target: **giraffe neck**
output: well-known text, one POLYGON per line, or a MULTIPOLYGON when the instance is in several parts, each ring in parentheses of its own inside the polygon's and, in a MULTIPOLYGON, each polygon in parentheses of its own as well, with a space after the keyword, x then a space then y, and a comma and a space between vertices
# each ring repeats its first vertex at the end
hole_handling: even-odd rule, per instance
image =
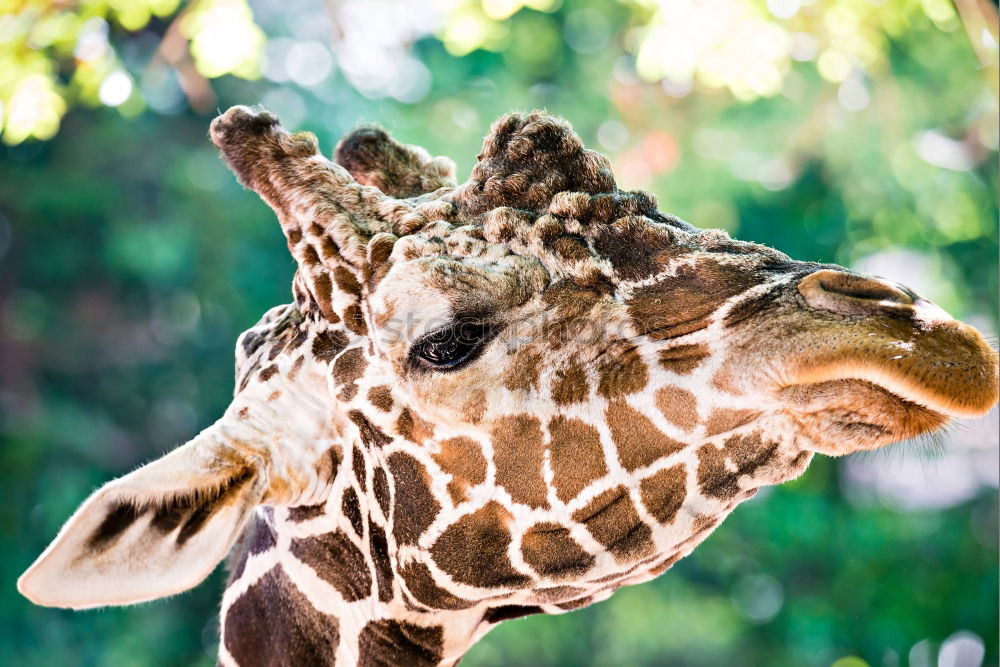
POLYGON ((231 562, 230 579, 222 601, 220 665, 296 664, 399 664, 427 666, 456 664, 474 643, 498 622, 541 610, 536 607, 497 607, 482 603, 465 609, 429 610, 405 593, 390 565, 384 529, 366 506, 365 497, 346 489, 338 497, 338 512, 331 511, 333 497, 325 504, 287 508, 260 507, 243 535, 231 562))

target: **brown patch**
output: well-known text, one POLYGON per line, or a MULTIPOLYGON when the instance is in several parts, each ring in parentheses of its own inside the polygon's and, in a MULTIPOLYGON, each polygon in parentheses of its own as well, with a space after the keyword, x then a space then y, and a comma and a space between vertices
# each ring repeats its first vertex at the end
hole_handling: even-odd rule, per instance
POLYGON ((339 289, 343 292, 356 296, 361 295, 361 286, 354 274, 346 268, 338 265, 334 269, 333 275, 334 281, 339 289))
POLYGON ((394 502, 393 535, 399 544, 415 544, 420 536, 430 525, 440 510, 440 506, 430 490, 430 481, 426 470, 417 459, 405 453, 395 452, 388 459, 388 467, 394 481, 394 502))
POLYGON ((279 390, 275 390, 268 396, 267 401, 270 402, 276 399, 281 396, 281 391, 279 390))
POLYGON ((661 271, 667 260, 684 252, 687 249, 677 243, 670 229, 663 225, 655 225, 642 217, 630 217, 619 218, 613 224, 601 226, 594 240, 595 250, 610 262, 618 275, 625 280, 641 280, 661 271))
POLYGON ((695 517, 692 528, 693 528, 695 536, 699 536, 712 530, 719 524, 719 518, 711 515, 700 514, 695 517))
POLYGON ((396 424, 397 431, 403 438, 421 445, 428 439, 432 437, 434 430, 434 424, 423 419, 408 408, 404 408, 397 419, 396 424))
POLYGON ((363 455, 356 446, 353 450, 352 463, 352 469, 356 480, 361 491, 364 492, 367 490, 367 463, 363 455))
POLYGON ((584 589, 571 586, 556 586, 552 587, 537 589, 535 592, 536 598, 544 602, 555 604, 578 598, 586 592, 584 589))
POLYGON ((655 548, 651 538, 651 530, 640 518, 624 486, 618 486, 599 494, 585 507, 575 512, 572 518, 586 525, 591 534, 614 555, 619 562, 641 558, 650 554, 655 548))
POLYGON ((109 511, 98 527, 87 540, 87 549, 98 551, 105 549, 112 544, 141 516, 148 511, 148 507, 140 508, 128 502, 124 502, 116 505, 109 511))
POLYGON ((431 548, 432 557, 439 567, 456 581, 481 588, 521 588, 530 584, 530 579, 514 569, 507 556, 507 549, 511 542, 511 536, 507 525, 512 517, 499 503, 491 502, 475 512, 463 517, 448 527, 431 548))
POLYGON ((740 491, 738 481, 741 476, 754 474, 757 470, 771 462, 777 454, 778 443, 763 443, 757 433, 747 436, 734 436, 726 439, 724 447, 720 449, 710 443, 702 446, 698 451, 699 462, 698 479, 702 491, 705 495, 722 499, 728 499, 736 496, 740 491), (726 465, 726 459, 730 460, 737 470, 731 471, 726 465))
POLYGON ((476 605, 477 603, 456 596, 441 587, 435 582, 429 569, 422 563, 415 561, 400 568, 400 574, 413 598, 422 604, 435 609, 445 609, 454 610, 467 609, 476 605))
POLYGON ((349 341, 346 335, 343 331, 338 329, 334 330, 326 330, 318 332, 313 340, 311 347, 313 357, 322 362, 329 363, 335 359, 337 355, 345 349, 349 341))
POLYGON ((325 514, 326 506, 324 503, 314 505, 290 507, 288 510, 288 519, 293 522, 303 522, 321 516, 325 514))
POLYGON ((299 592, 279 565, 264 575, 235 600, 226 613, 224 620, 224 643, 227 650, 239 665, 314 665, 318 667, 333 665, 339 638, 339 626, 336 618, 316 610, 304 595, 299 592))
POLYGON ((558 238, 550 245, 551 249, 560 259, 571 262, 589 259, 593 254, 587 245, 585 240, 578 236, 566 235, 558 238))
POLYGON ((674 519, 686 496, 686 481, 685 468, 683 463, 660 471, 642 480, 640 487, 641 499, 649 512, 662 524, 668 524, 674 519))
POLYGON ((245 356, 249 358, 265 343, 266 339, 264 335, 257 331, 251 329, 245 332, 239 340, 245 356))
POLYGON ((696 255, 692 264, 679 264, 674 275, 664 277, 654 285, 637 290, 629 303, 629 312, 638 331, 657 340, 679 337, 706 328, 714 312, 727 300, 753 286, 759 280, 750 269, 732 263, 726 264, 701 256, 696 255))
POLYGON ((583 576, 593 565, 595 561, 594 557, 588 553, 571 537, 569 529, 554 523, 541 523, 533 526, 526 531, 522 539, 521 549, 525 562, 529 565, 540 575, 556 579, 569 579, 583 576))
POLYGON ((338 531, 316 536, 292 539, 289 548, 290 552, 298 559, 313 569, 319 577, 331 585, 349 602, 360 600, 369 597, 371 593, 372 579, 363 554, 353 543, 345 533, 338 531))
POLYGON ((730 309, 724 319, 724 323, 727 328, 732 327, 746 320, 761 317, 776 304, 782 293, 786 289, 786 285, 778 285, 761 294, 742 300, 730 309))
POLYGON ((325 451, 316 463, 314 467, 320 479, 328 480, 332 481, 336 476, 341 460, 341 449, 339 445, 334 445, 325 451))
POLYGON ((394 404, 391 390, 388 386, 382 385, 369 388, 368 397, 369 402, 375 407, 383 412, 387 412, 391 411, 394 404))
POLYGON ((258 377, 261 382, 265 382, 272 378, 278 371, 276 365, 272 364, 262 369, 259 373, 258 377))
POLYGON ((651 567, 648 571, 652 576, 659 576, 665 572, 683 557, 679 551, 678 552, 651 567))
POLYGON ((761 413, 759 411, 744 409, 738 409, 718 408, 713 411, 706 422, 706 436, 712 436, 730 431, 745 425, 759 417, 761 413))
POLYGON ((336 383, 340 389, 339 398, 344 401, 349 401, 353 399, 358 390, 356 382, 363 374, 367 365, 363 350, 358 346, 344 351, 336 357, 333 366, 333 375, 336 383))
POLYGON ((493 444, 497 483, 504 487, 511 495, 514 501, 536 508, 545 507, 547 503, 547 490, 542 473, 544 451, 543 436, 538 418, 522 414, 499 418, 495 421, 491 430, 491 440, 493 444))
POLYGON ((375 523, 370 523, 369 549, 375 568, 378 599, 383 602, 389 602, 393 597, 393 578, 392 567, 386 535, 383 529, 375 523))
POLYGON ((367 327, 360 306, 356 303, 352 303, 344 309, 343 318, 344 325, 354 333, 360 336, 367 336, 367 327))
POLYGON ((685 431, 690 431, 697 425, 697 402, 695 396, 689 391, 675 386, 665 386, 655 392, 655 403, 660 411, 668 421, 685 431))
POLYGON ((348 520, 357 537, 363 537, 363 522, 357 494, 350 486, 344 492, 342 499, 341 508, 343 513, 348 520))
POLYGON ((590 596, 584 596, 577 599, 558 604, 558 607, 564 610, 576 610, 588 606, 593 602, 593 598, 590 596))
POLYGON ((529 606, 523 605, 507 605, 503 606, 490 608, 484 613, 483 622, 494 624, 535 614, 545 613, 542 608, 534 605, 529 606))
POLYGON ((550 438, 550 459, 554 474, 553 483, 559 498, 564 502, 568 502, 590 483, 606 474, 608 470, 601 445, 599 432, 593 427, 578 419, 557 416, 548 423, 550 438))
POLYGON ((403 621, 389 620, 370 621, 362 630, 358 639, 358 665, 407 665, 407 667, 437 667, 443 656, 444 632, 442 626, 420 626, 403 621))
POLYGON ((487 409, 486 393, 481 390, 475 390, 462 407, 462 413, 466 420, 474 424, 478 424, 482 419, 487 409))
POLYGON ((573 360, 566 366, 556 370, 552 386, 552 398, 558 405, 567 405, 585 401, 589 394, 589 389, 586 372, 583 367, 573 360))
POLYGON ((589 316, 591 311, 602 298, 598 290, 586 288, 569 281, 564 280, 554 283, 542 294, 543 302, 547 308, 553 309, 556 317, 554 324, 547 325, 543 332, 544 336, 551 339, 564 340, 567 335, 572 335, 578 325, 585 325, 589 323, 589 316))
POLYGON ((645 388, 648 382, 647 368, 636 347, 632 346, 617 354, 611 353, 600 361, 597 367, 599 375, 598 386, 598 394, 608 398, 616 398, 640 391, 645 388))
POLYGON ((316 302, 322 314, 331 322, 335 322, 340 319, 333 310, 331 301, 332 285, 330 278, 325 272, 320 272, 318 275, 312 276, 312 291, 316 302))
POLYGON ((539 376, 543 359, 538 353, 530 351, 522 351, 511 356, 504 374, 503 382, 505 387, 511 391, 526 391, 537 389, 539 376))
MULTIPOLYGON (((291 334, 287 341, 285 349, 286 349, 290 352, 299 348, 309 337, 309 329, 304 326, 291 328, 291 334)), ((302 315, 296 312, 296 315, 300 316, 302 315)))
POLYGON ((611 401, 606 411, 606 419, 622 465, 630 472, 651 464, 660 459, 683 449, 685 445, 666 436, 646 417, 623 401, 611 401))
POLYGON ((737 395, 741 394, 740 380, 743 373, 743 369, 740 363, 736 359, 730 358, 726 358, 714 374, 711 383, 713 388, 730 394, 737 395))
POLYGON ((315 248, 310 244, 307 243, 301 250, 301 262, 308 266, 315 266, 321 263, 319 255, 315 248))
POLYGON ((467 437, 456 437, 441 441, 439 452, 433 455, 434 459, 445 473, 452 475, 452 480, 448 485, 449 492, 456 503, 464 499, 466 490, 470 487, 481 483, 485 480, 487 465, 479 443, 467 437))
POLYGON ((249 409, 248 407, 244 407, 239 410, 238 415, 241 420, 246 419, 249 417, 249 409))
POLYGON ((293 364, 287 376, 288 380, 293 380, 303 365, 305 358, 303 354, 297 358, 293 364))
POLYGON ((375 467, 373 475, 373 491, 383 515, 388 518, 391 499, 387 475, 383 468, 379 467, 375 467))
POLYGON ((329 235, 324 235, 321 240, 320 250, 324 259, 332 259, 338 257, 340 254, 340 249, 334 240, 329 235))
POLYGON ((359 410, 352 410, 348 412, 348 416, 354 424, 358 427, 360 436, 363 443, 371 448, 380 448, 392 442, 392 438, 375 425, 359 410))

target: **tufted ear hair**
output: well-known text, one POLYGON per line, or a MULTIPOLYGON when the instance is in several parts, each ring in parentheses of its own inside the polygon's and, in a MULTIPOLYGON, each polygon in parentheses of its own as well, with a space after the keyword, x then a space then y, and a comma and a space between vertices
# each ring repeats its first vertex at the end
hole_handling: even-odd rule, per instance
POLYGON ((242 184, 258 193, 277 214, 290 250, 300 266, 294 284, 298 306, 305 312, 318 310, 330 322, 343 322, 355 333, 362 334, 366 331, 361 309, 362 287, 368 275, 368 243, 378 232, 391 232, 394 216, 403 215, 399 202, 376 189, 358 184, 345 169, 324 157, 319 151, 315 137, 307 133, 291 134, 282 128, 275 115, 237 105, 212 121, 210 132, 211 138, 242 184))
POLYGON ((259 462, 237 455, 222 437, 219 422, 188 443, 159 459, 103 486, 88 498, 66 523, 52 543, 18 581, 19 592, 38 605, 80 609, 99 606, 131 604, 179 593, 200 583, 227 554, 250 515, 267 490, 267 476, 259 462))
POLYGON ((465 210, 475 215, 499 207, 517 208, 541 213, 547 209, 557 193, 568 191, 590 194, 615 193, 617 189, 608 159, 604 155, 584 148, 581 140, 566 120, 540 111, 527 114, 509 114, 497 120, 487 137, 472 173, 469 185, 461 195, 465 210))
POLYGON ((398 142, 383 129, 375 126, 360 127, 340 140, 335 151, 335 161, 350 173, 357 182, 375 187, 392 197, 409 198, 432 192, 440 188, 455 186, 455 163, 447 157, 433 157, 423 148, 398 142))

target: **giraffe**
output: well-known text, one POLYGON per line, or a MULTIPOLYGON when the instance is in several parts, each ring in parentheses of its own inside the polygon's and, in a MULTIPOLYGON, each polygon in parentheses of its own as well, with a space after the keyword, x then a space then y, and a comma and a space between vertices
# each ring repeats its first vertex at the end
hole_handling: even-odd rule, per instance
POLYGON ((129 604, 174 594, 199 584, 231 550, 229 581, 221 600, 221 665, 387 664, 451 665, 500 621, 537 613, 565 613, 605 599, 622 586, 648 582, 689 553, 737 506, 761 488, 797 477, 816 453, 834 456, 874 448, 936 429, 955 416, 980 416, 998 401, 998 355, 976 331, 899 284, 832 265, 794 261, 776 250, 699 228, 658 211, 652 195, 618 190, 606 157, 586 149, 567 121, 543 112, 506 115, 493 125, 469 180, 457 186, 452 161, 397 142, 378 127, 361 128, 338 143, 334 162, 321 154, 314 136, 288 133, 267 111, 235 106, 211 122, 210 136, 239 180, 274 208, 296 264, 292 303, 273 308, 237 340, 234 400, 219 421, 169 454, 103 486, 87 499, 18 582, 20 592, 37 604, 73 608, 129 604))

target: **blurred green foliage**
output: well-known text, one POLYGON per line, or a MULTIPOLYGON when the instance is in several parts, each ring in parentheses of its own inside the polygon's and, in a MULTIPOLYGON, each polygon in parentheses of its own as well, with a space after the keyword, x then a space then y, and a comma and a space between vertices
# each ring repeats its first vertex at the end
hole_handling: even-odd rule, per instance
MULTIPOLYGON (((357 122, 379 121, 405 141, 454 157, 467 174, 489 122, 506 110, 545 107, 572 120, 587 143, 610 154, 623 187, 655 191, 663 208, 703 227, 722 227, 805 260, 832 261, 899 279, 995 336, 997 329, 997 195, 996 8, 988 2, 929 0, 578 2, 551 0, 466 0, 444 3, 203 0, 65 3, 6 0, 0 8, 0 332, 0 475, 8 501, 0 507, 0 656, 16 665, 212 665, 223 572, 188 594, 132 608, 76 613, 32 607, 12 584, 91 489, 184 441, 223 412, 231 395, 235 337, 272 305, 289 301, 293 264, 270 210, 234 182, 205 137, 213 112, 236 103, 263 103, 293 128, 315 131, 327 150, 357 122)), ((805 476, 748 502, 691 556, 653 583, 622 590, 608 601, 572 614, 509 622, 487 636, 462 664, 957 666, 997 663, 997 495, 995 478, 971 465, 922 484, 922 500, 879 487, 847 464, 905 474, 911 443, 861 460, 816 460, 805 476)), ((922 465, 929 470, 957 460, 995 466, 995 421, 944 436, 922 465)))

